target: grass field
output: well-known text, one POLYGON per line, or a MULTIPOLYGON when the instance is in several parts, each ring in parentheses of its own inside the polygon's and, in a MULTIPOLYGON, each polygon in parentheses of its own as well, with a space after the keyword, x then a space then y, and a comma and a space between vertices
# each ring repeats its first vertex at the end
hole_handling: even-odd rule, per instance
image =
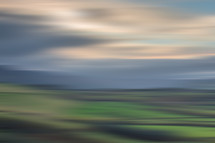
POLYGON ((215 142, 215 92, 211 91, 179 90, 147 90, 143 91, 139 90, 127 91, 83 91, 49 90, 43 90, 38 88, 25 86, 6 84, 0 84, 0 142, 11 143, 100 143, 131 143, 164 142, 173 142, 190 143, 194 142, 205 143, 211 143, 215 142))

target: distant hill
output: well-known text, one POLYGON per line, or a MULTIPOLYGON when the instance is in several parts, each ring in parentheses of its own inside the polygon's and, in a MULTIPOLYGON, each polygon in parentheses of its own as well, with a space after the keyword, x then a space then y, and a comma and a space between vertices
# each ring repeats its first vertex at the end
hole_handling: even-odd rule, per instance
POLYGON ((153 91, 157 90, 162 91, 160 90, 171 91, 176 91, 180 90, 197 89, 215 90, 215 79, 190 79, 176 80, 172 80, 172 82, 174 86, 169 86, 164 84, 165 86, 159 88, 155 86, 150 88, 146 88, 143 81, 143 87, 141 87, 141 83, 139 84, 141 88, 133 88, 136 86, 131 84, 133 86, 131 87, 127 86, 119 85, 113 81, 112 80, 108 82, 100 81, 97 79, 88 78, 79 76, 71 75, 63 73, 46 71, 28 70, 21 69, 11 66, 4 65, 0 65, 0 82, 5 83, 10 83, 19 84, 30 85, 35 86, 39 88, 52 89, 89 89, 96 90, 94 89, 101 90, 119 90, 144 91, 148 90, 148 91, 152 90, 153 91))
POLYGON ((187 80, 184 85, 184 87, 195 89, 206 89, 215 90, 215 79, 190 79, 192 80, 187 80))
POLYGON ((18 69, 14 67, 10 66, 0 65, 0 82, 6 83, 23 84, 32 85, 37 86, 41 88, 73 88, 75 89, 81 87, 84 82, 82 84, 83 79, 81 77, 66 75, 56 73, 52 72, 40 71, 26 70, 18 69))

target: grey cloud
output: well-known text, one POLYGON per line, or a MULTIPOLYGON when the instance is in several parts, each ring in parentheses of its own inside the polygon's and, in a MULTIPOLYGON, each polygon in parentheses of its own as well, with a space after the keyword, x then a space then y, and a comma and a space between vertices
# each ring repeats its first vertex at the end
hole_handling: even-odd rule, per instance
POLYGON ((43 34, 45 35, 30 35, 30 37, 16 38, 18 39, 8 41, 4 41, 0 43, 0 47, 1 55, 4 56, 21 56, 31 54, 35 54, 35 52, 39 52, 50 48, 57 48, 65 46, 71 46, 69 47, 78 46, 83 46, 89 44, 93 44, 99 41, 91 39, 90 39, 83 37, 76 36, 56 35, 47 35, 43 34))
POLYGON ((33 21, 39 19, 33 19, 33 15, 32 17, 12 14, 0 13, 0 17, 10 17, 13 19, 11 20, 7 20, 3 18, 0 21, 0 55, 5 57, 9 56, 22 56, 30 54, 34 54, 41 51, 45 50, 45 49, 62 47, 67 46, 71 47, 76 46, 82 46, 87 45, 104 42, 104 40, 82 36, 73 35, 69 35, 63 32, 64 31, 58 32, 54 32, 50 27, 42 25, 37 24, 33 24, 33 21), (15 19, 19 17, 19 20, 15 19))
POLYGON ((9 11, 0 11, 0 15, 1 19, 9 20, 13 20, 14 22, 14 20, 19 21, 30 21, 28 20, 32 21, 45 20, 46 17, 42 16, 31 15, 23 14, 16 14, 9 11))
POLYGON ((1 19, 0 24, 0 33, 1 43, 7 40, 11 40, 26 36, 30 36, 30 35, 32 31, 32 30, 36 30, 37 29, 42 28, 42 27, 34 25, 24 24, 14 22, 6 21, 2 21, 1 19))

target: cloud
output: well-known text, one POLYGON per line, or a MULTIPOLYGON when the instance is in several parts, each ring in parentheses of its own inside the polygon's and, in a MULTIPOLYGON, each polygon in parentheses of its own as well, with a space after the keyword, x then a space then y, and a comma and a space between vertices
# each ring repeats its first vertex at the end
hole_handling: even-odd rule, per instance
POLYGON ((58 57, 69 59, 69 58, 86 59, 97 59, 101 58, 118 59, 180 59, 199 58, 214 55, 213 49, 206 44, 214 40, 214 32, 215 16, 211 15, 194 15, 172 10, 166 7, 149 5, 145 4, 128 3, 116 1, 80 0, 81 1, 71 0, 39 0, 35 1, 21 0, 20 1, 12 0, 8 1, 2 1, 0 5, 1 9, 1 32, 0 36, 3 40, 0 41, 1 51, 2 56, 7 55, 20 56, 32 53, 43 52, 56 55, 58 57), (167 41, 164 45, 160 41, 167 41), (202 49, 207 48, 206 51, 202 49), (155 41, 152 43, 148 42, 155 41))
POLYGON ((63 31, 58 32, 56 31, 52 31, 52 28, 46 25, 34 24, 34 21, 43 20, 43 18, 31 16, 22 15, 18 14, 12 14, 4 12, 3 11, 0 15, 1 20, 0 21, 0 39, 1 37, 0 44, 0 53, 1 57, 11 57, 18 56, 16 57, 23 56, 31 55, 33 54, 42 52, 46 50, 47 49, 58 48, 64 46, 82 46, 89 45, 97 43, 104 42, 105 40, 87 37, 88 36, 81 36, 73 34, 69 34, 63 31))

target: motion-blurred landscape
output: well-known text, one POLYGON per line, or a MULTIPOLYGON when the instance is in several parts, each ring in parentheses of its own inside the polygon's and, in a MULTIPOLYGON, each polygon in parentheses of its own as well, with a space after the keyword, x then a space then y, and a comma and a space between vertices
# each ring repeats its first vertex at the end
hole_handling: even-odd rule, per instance
POLYGON ((0 143, 155 143, 159 142, 180 143, 215 143, 215 137, 215 16, 215 0, 88 0, 0 0, 0 143))
POLYGON ((10 143, 47 143, 51 142, 62 143, 120 143, 161 142, 198 142, 202 143, 215 141, 215 126, 214 95, 215 91, 209 90, 164 89, 142 90, 113 90, 103 91, 105 90, 96 91, 52 90, 46 90, 35 87, 24 86, 8 84, 1 84, 1 89, 0 98, 1 104, 0 117, 0 131, 1 142, 10 143))

